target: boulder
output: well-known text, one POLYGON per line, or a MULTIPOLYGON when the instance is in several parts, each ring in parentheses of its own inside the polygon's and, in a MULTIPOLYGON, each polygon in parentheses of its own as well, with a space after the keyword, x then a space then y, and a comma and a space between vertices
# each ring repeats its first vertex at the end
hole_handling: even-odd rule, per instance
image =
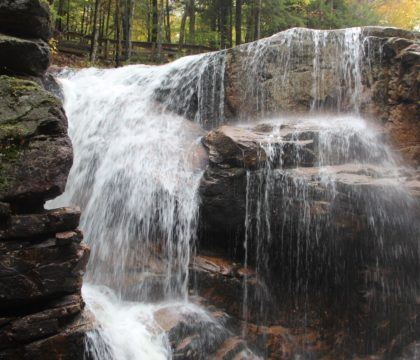
POLYGON ((41 40, 31 39, 24 39, 5 35, 0 33, 0 52, 2 55, 0 59, 0 74, 14 74, 27 75, 42 76, 48 68, 50 60, 50 50, 48 44, 41 40))
POLYGON ((48 2, 44 0, 0 0, 0 32, 27 38, 40 38, 46 41, 48 41, 52 34, 51 13, 48 2))
POLYGON ((41 208, 46 200, 53 198, 62 193, 64 189, 68 172, 72 164, 72 147, 66 131, 67 123, 60 101, 51 94, 42 89, 35 82, 5 76, 1 76, 0 81, 0 145, 1 155, 0 201, 8 202, 15 208, 25 207, 27 211, 41 208))

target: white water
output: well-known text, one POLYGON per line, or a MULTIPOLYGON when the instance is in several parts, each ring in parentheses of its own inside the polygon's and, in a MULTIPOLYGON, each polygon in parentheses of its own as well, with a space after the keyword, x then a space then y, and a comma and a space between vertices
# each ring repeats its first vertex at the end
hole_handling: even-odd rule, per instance
MULTIPOLYGON (((50 203, 50 207, 72 204, 82 207, 81 227, 92 250, 83 292, 87 307, 95 316, 98 330, 89 334, 87 346, 96 359, 134 360, 171 358, 168 341, 156 321, 154 314, 164 306, 178 306, 181 301, 186 310, 207 317, 187 302, 188 266, 194 246, 198 212, 197 188, 202 172, 199 140, 205 128, 215 127, 224 121, 224 68, 226 59, 223 53, 184 58, 165 66, 131 66, 110 70, 87 69, 75 72, 64 72, 59 76, 65 95, 65 108, 69 121, 69 133, 74 146, 75 157, 65 193, 50 203)), ((280 46, 276 37, 243 47, 249 58, 244 65, 250 77, 244 80, 251 97, 257 97, 258 112, 264 115, 265 91, 256 83, 273 46, 285 47, 278 62, 282 75, 276 86, 282 87, 291 82, 291 64, 295 62, 291 49, 308 41, 313 50, 312 93, 311 109, 315 112, 324 109, 321 99, 325 97, 325 70, 336 72, 336 96, 334 103, 338 113, 344 107, 358 114, 361 95, 361 80, 360 59, 361 55, 360 28, 336 33, 295 29, 281 34, 280 46), (325 53, 326 42, 332 42, 336 45, 332 54, 325 53), (342 55, 342 61, 327 63, 342 55)), ((297 128, 317 128, 320 133, 320 150, 319 167, 326 182, 330 182, 326 171, 337 155, 347 161, 354 155, 349 150, 356 137, 366 150, 362 158, 352 159, 362 163, 373 161, 394 168, 394 160, 361 118, 356 116, 326 117, 322 115, 299 120, 293 125, 297 128)), ((251 236, 259 239, 257 250, 257 272, 264 272, 269 265, 265 253, 271 240, 270 198, 275 188, 275 178, 269 174, 266 187, 248 175, 246 239, 244 243, 246 255, 251 236), (251 216, 259 219, 253 228, 249 223, 251 216), (253 181, 259 190, 250 196, 253 181)), ((304 207, 298 241, 309 242, 309 213, 304 207)), ((304 180, 289 191, 297 198, 308 196, 304 180)), ((275 163, 276 149, 268 147, 269 161, 273 160, 273 168, 282 168, 281 163, 275 163)), ((244 294, 244 316, 246 320, 248 293, 245 285, 244 294)))
POLYGON ((74 162, 64 194, 47 205, 51 207, 65 205, 79 205, 82 210, 80 225, 86 241, 92 247, 83 293, 88 308, 95 316, 98 330, 89 335, 88 344, 90 351, 98 360, 106 358, 122 360, 159 359, 171 357, 167 341, 153 318, 154 307, 146 304, 151 301, 187 301, 188 267, 195 239, 197 218, 197 188, 202 171, 199 140, 203 132, 200 125, 206 126, 210 112, 201 99, 192 110, 191 105, 202 92, 211 91, 211 105, 218 117, 222 115, 223 107, 219 105, 221 89, 213 89, 204 83, 211 77, 211 84, 219 82, 223 74, 224 56, 210 54, 184 58, 166 66, 131 66, 110 70, 87 69, 78 71, 64 71, 58 76, 65 95, 65 108, 69 121, 69 132, 74 148, 74 162), (198 123, 194 123, 184 117, 193 118, 198 123))

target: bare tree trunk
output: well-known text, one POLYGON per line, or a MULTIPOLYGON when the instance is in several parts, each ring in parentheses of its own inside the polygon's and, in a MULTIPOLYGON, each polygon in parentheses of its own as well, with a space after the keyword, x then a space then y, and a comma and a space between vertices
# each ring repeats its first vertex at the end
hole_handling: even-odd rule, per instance
POLYGON ((169 0, 166 0, 166 25, 165 29, 166 37, 166 41, 167 43, 171 43, 171 35, 170 18, 170 11, 169 0))
POLYGON ((186 3, 185 6, 184 11, 182 15, 180 29, 179 42, 179 46, 180 48, 184 45, 185 31, 186 20, 188 11, 188 7, 186 3))
MULTIPOLYGON (((67 0, 67 11, 66 28, 66 32, 69 33, 70 29, 70 0, 67 0)), ((67 40, 69 40, 69 34, 67 34, 67 40)))
POLYGON ((115 23, 115 67, 119 67, 121 65, 120 50, 121 45, 120 42, 121 42, 120 35, 120 19, 119 21, 120 15, 120 0, 115 0, 115 13, 114 17, 115 23))
POLYGON ((221 50, 226 48, 228 38, 227 27, 228 6, 227 5, 226 0, 220 0, 219 4, 220 34, 220 46, 221 50))
POLYGON ((228 47, 232 47, 233 45, 233 5, 233 1, 231 0, 226 1, 228 2, 227 7, 228 5, 228 37, 228 47))
POLYGON ((105 34, 105 39, 104 54, 103 54, 105 59, 107 59, 108 58, 109 42, 108 38, 109 34, 109 25, 111 9, 111 0, 108 0, 107 9, 107 14, 106 18, 104 36, 105 34))
POLYGON ((242 41, 242 33, 241 35, 242 29, 242 0, 236 0, 236 6, 235 11, 236 9, 235 16, 235 29, 236 37, 235 41, 236 45, 240 45, 242 41))
POLYGON ((193 0, 189 0, 188 6, 189 26, 189 31, 188 42, 191 44, 195 44, 195 10, 196 12, 195 5, 195 1, 193 0))
POLYGON ((255 13, 255 19, 254 26, 255 24, 254 36, 254 40, 256 40, 260 39, 261 35, 261 14, 262 0, 255 0, 257 1, 255 13))
POLYGON ((85 22, 86 10, 86 6, 83 6, 83 11, 81 21, 81 27, 80 34, 83 35, 84 35, 84 28, 85 22))
POLYGON ((165 0, 160 0, 159 5, 159 10, 158 8, 159 13, 158 22, 158 31, 157 52, 157 61, 160 63, 164 62, 163 61, 162 50, 163 36, 164 8, 163 1, 165 0))
POLYGON ((156 43, 157 41, 158 33, 159 21, 159 17, 158 0, 152 0, 152 25, 151 38, 151 42, 156 43))
POLYGON ((123 30, 124 48, 124 60, 127 61, 130 59, 131 55, 131 37, 132 19, 134 7, 134 2, 131 0, 125 0, 124 7, 124 15, 122 19, 123 30))
POLYGON ((95 4, 93 20, 92 33, 91 41, 90 56, 90 60, 92 64, 94 64, 96 60, 96 56, 98 44, 98 27, 97 29, 98 14, 100 6, 100 0, 95 0, 95 4))
POLYGON ((62 19, 64 15, 64 1, 66 0, 60 0, 58 4, 57 13, 57 17, 55 25, 56 30, 61 33, 63 30, 63 24, 62 19))
POLYGON ((252 1, 251 8, 247 17, 246 29, 246 33, 245 42, 249 42, 253 40, 252 32, 254 16, 255 11, 254 6, 254 1, 252 1))

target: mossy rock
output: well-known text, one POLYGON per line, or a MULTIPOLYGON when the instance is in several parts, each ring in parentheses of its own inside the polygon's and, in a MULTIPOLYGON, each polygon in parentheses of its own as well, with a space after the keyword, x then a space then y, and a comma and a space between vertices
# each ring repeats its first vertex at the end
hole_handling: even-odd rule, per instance
POLYGON ((15 208, 30 207, 39 207, 48 199, 55 197, 63 191, 68 173, 72 163, 72 150, 70 141, 67 135, 67 122, 60 100, 34 82, 7 76, 0 76, 0 201, 10 202, 15 208))

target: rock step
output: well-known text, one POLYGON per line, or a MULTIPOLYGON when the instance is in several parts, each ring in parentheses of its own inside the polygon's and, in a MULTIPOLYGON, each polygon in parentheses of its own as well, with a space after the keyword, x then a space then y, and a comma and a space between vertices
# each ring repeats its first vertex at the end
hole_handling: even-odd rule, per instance
POLYGON ((327 130, 314 127, 304 127, 285 125, 260 124, 254 127, 223 126, 208 133, 202 140, 203 144, 208 150, 210 164, 224 168, 239 167, 252 170, 266 167, 277 168, 312 167, 321 165, 336 165, 351 162, 373 162, 386 158, 386 151, 380 142, 368 141, 363 137, 363 133, 355 130, 343 130, 337 129, 327 130))

